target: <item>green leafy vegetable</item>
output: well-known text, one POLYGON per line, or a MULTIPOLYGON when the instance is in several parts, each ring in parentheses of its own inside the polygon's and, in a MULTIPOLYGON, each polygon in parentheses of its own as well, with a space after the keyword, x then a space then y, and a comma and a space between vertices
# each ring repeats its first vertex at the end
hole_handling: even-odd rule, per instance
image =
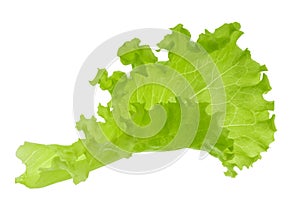
POLYGON ((98 115, 103 118, 105 122, 97 122, 94 117, 87 119, 82 115, 75 128, 85 133, 86 139, 80 140, 69 146, 36 144, 27 142, 18 149, 17 155, 27 167, 26 172, 16 179, 16 182, 32 188, 43 187, 61 181, 72 178, 75 184, 87 179, 90 171, 123 158, 128 158, 134 153, 150 151, 164 151, 188 148, 206 151, 220 160, 227 169, 225 175, 234 177, 238 174, 235 168, 249 167, 256 161, 261 158, 261 152, 266 151, 273 140, 276 129, 274 123, 274 115, 270 116, 270 111, 274 110, 274 102, 265 101, 263 95, 272 90, 265 72, 267 68, 253 60, 248 49, 243 50, 237 46, 236 42, 242 34, 239 23, 225 24, 211 33, 207 30, 201 34, 196 42, 190 41, 191 33, 180 24, 171 29, 172 33, 168 35, 158 44, 159 48, 168 51, 168 61, 159 61, 148 45, 140 45, 140 40, 136 38, 125 43, 119 48, 118 55, 122 64, 132 66, 132 70, 128 76, 123 72, 115 71, 110 77, 105 69, 99 69, 97 75, 90 83, 110 92, 112 99, 106 106, 99 104, 98 109, 98 115))

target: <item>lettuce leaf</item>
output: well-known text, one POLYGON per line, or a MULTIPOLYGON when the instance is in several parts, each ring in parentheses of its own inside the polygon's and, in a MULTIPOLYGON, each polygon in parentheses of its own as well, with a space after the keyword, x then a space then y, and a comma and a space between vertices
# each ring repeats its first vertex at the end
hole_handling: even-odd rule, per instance
POLYGON ((232 23, 221 26, 212 33, 208 31, 199 35, 197 42, 191 41, 191 33, 180 24, 171 29, 172 33, 166 36, 157 46, 162 50, 167 50, 169 60, 160 62, 148 45, 141 45, 138 37, 126 42, 119 48, 118 55, 122 64, 131 65, 132 70, 129 76, 117 70, 110 77, 105 69, 99 69, 97 75, 90 83, 110 92, 112 99, 106 106, 99 104, 98 109, 98 115, 103 118, 105 122, 97 122, 94 117, 87 119, 82 115, 75 128, 85 133, 86 139, 80 140, 69 146, 36 144, 27 142, 17 150, 17 157, 21 159, 26 166, 26 172, 16 179, 16 182, 32 188, 42 187, 72 178, 75 184, 87 179, 89 172, 100 167, 123 158, 128 158, 134 153, 149 151, 165 151, 186 148, 206 151, 220 160, 227 169, 225 175, 233 177, 237 175, 236 168, 250 167, 256 161, 261 158, 261 153, 267 150, 274 139, 275 126, 274 122, 275 116, 269 113, 274 110, 274 102, 266 101, 263 96, 272 89, 265 73, 267 69, 265 65, 261 65, 252 59, 248 49, 242 50, 237 44, 238 39, 242 34, 239 23, 232 23))

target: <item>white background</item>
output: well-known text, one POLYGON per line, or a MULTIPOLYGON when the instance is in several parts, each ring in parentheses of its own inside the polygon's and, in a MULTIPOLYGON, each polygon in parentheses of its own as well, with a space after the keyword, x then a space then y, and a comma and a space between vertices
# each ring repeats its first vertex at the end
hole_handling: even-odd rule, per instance
POLYGON ((52 0, 47 3, 39 1, 1 1, 0 6, 0 97, 1 150, 0 161, 0 198, 84 198, 206 198, 261 198, 299 198, 300 159, 299 152, 299 102, 300 69, 299 60, 299 7, 295 1, 213 1, 154 1, 104 1, 61 1, 52 0), (87 181, 76 186, 70 180, 41 189, 30 190, 19 184, 14 184, 14 178, 24 171, 24 167, 15 156, 16 149, 25 141, 44 143, 70 144, 77 139, 72 109, 74 83, 81 66, 87 56, 100 44, 107 39, 121 32, 139 28, 169 28, 181 22, 191 31, 195 38, 206 28, 211 31, 224 23, 234 21, 240 22, 245 33, 239 41, 240 46, 249 48, 255 60, 268 66, 268 73, 273 89, 268 98, 276 100, 276 123, 278 131, 268 152, 263 154, 263 159, 254 164, 254 168, 243 170, 234 180, 223 175, 224 168, 217 159, 209 157, 204 160, 198 160, 198 152, 190 151, 175 164, 162 171, 146 175, 130 175, 116 172, 107 168, 103 168, 91 173, 87 181))

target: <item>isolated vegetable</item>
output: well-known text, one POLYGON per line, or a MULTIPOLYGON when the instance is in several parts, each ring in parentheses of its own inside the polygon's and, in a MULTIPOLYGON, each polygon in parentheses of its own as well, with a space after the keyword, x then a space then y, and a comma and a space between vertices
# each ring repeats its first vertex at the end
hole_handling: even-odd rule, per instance
POLYGON ((274 117, 268 112, 274 110, 274 103, 265 100, 263 95, 272 89, 264 72, 267 68, 252 59, 249 50, 241 50, 236 43, 238 39, 242 34, 239 23, 225 24, 211 33, 207 30, 201 34, 196 43, 190 40, 191 34, 180 24, 171 29, 172 33, 168 35, 158 44, 159 48, 168 51, 168 61, 159 61, 149 46, 140 44, 140 40, 136 37, 119 48, 118 55, 123 65, 131 65, 132 70, 129 76, 120 71, 115 71, 110 77, 105 69, 99 69, 97 75, 90 83, 110 92, 112 99, 106 106, 99 104, 98 113, 105 121, 98 123, 94 117, 87 119, 82 115, 75 128, 85 133, 86 140, 79 140, 70 146, 52 145, 43 145, 26 142, 17 150, 17 155, 27 167, 26 172, 15 180, 29 187, 43 187, 61 181, 72 178, 75 184, 86 180, 90 171, 123 158, 128 158, 134 153, 149 151, 164 151, 188 148, 207 151, 213 156, 218 158, 227 169, 225 175, 233 177, 237 175, 235 168, 249 167, 257 160, 261 158, 261 152, 266 151, 273 140, 275 130, 274 117), (212 130, 217 133, 208 134, 212 130), (214 91, 215 98, 211 97, 214 91), (213 69, 213 64, 217 70, 213 69))

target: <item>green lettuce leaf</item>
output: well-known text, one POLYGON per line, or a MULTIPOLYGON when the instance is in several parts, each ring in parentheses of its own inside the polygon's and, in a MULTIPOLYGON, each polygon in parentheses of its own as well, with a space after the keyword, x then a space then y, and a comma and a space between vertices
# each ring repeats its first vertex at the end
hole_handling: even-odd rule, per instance
POLYGON ((88 176, 90 171, 123 158, 128 158, 134 153, 150 151, 165 151, 186 148, 206 151, 213 156, 219 159, 227 169, 225 175, 233 177, 237 175, 236 168, 250 167, 256 161, 261 158, 261 153, 269 148, 270 143, 274 141, 274 133, 276 129, 274 123, 275 116, 270 114, 274 107, 274 102, 266 101, 263 96, 272 89, 265 73, 267 68, 253 60, 248 49, 244 50, 238 47, 237 40, 242 34, 239 23, 232 23, 223 25, 212 33, 208 31, 199 35, 197 42, 191 41, 191 33, 180 24, 171 29, 172 33, 166 36, 157 46, 161 49, 167 50, 169 60, 160 62, 148 45, 140 45, 140 41, 137 37, 125 43, 119 48, 118 55, 122 64, 131 65, 132 70, 128 76, 123 72, 115 71, 110 77, 105 69, 99 69, 97 74, 90 84, 110 92, 112 100, 105 105, 98 104, 98 115, 103 118, 105 122, 97 122, 94 117, 88 119, 82 116, 76 125, 77 130, 85 132, 85 139, 80 140, 69 146, 36 144, 27 142, 17 150, 17 155, 26 166, 26 172, 16 179, 16 182, 33 188, 46 186, 61 181, 72 178, 75 184, 85 180, 88 176))

